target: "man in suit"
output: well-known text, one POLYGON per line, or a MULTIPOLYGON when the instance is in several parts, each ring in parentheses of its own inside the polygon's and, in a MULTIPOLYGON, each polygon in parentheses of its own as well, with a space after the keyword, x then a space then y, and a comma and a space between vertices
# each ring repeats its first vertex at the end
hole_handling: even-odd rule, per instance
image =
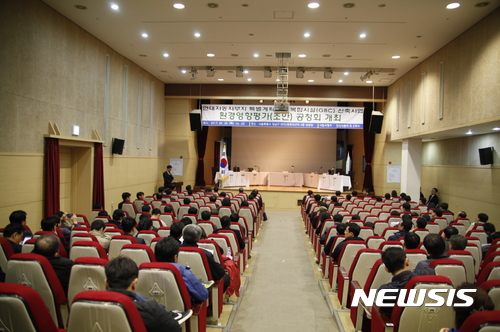
POLYGON ((67 296, 70 274, 73 261, 67 258, 59 256, 59 248, 60 246, 58 237, 54 234, 45 234, 36 239, 33 253, 41 255, 47 258, 49 262, 52 266, 60 282, 63 289, 67 296))
POLYGON ((432 188, 431 193, 428 200, 427 201, 427 206, 432 203, 435 205, 433 206, 438 206, 438 202, 439 202, 437 194, 438 190, 437 188, 432 188))
POLYGON ((164 188, 171 188, 174 178, 171 172, 172 172, 172 167, 173 166, 169 165, 165 168, 168 169, 163 173, 164 183, 164 188))

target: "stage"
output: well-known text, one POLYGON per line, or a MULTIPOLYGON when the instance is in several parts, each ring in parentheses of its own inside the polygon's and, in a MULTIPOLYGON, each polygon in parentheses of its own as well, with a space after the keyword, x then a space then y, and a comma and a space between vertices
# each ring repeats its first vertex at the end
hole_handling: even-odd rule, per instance
MULTIPOLYGON (((272 186, 251 186, 247 187, 243 187, 247 194, 251 192, 252 190, 257 189, 262 196, 266 209, 281 210, 295 210, 299 211, 300 202, 310 189, 315 193, 313 194, 328 195, 330 196, 335 194, 335 191, 325 190, 317 190, 317 188, 305 187, 272 186)), ((227 188, 219 188, 219 192, 229 192, 238 193, 238 187, 229 187, 227 188)), ((344 195, 351 192, 343 192, 344 195)))

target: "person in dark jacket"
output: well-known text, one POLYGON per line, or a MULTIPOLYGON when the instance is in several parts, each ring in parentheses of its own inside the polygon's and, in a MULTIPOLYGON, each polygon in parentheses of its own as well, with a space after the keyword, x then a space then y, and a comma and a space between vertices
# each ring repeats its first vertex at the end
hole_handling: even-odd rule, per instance
POLYGON ((64 291, 67 296, 70 274, 73 261, 67 258, 58 256, 60 245, 59 238, 54 234, 44 234, 36 240, 34 248, 33 253, 41 255, 47 258, 49 262, 52 266, 59 280, 64 291))
MULTIPOLYGON (((382 261, 384 262, 386 271, 392 274, 393 276, 390 282, 379 287, 378 291, 385 289, 390 289, 397 290, 397 292, 392 292, 387 295, 394 296, 394 300, 385 299, 384 303, 396 303, 396 299, 399 292, 415 274, 411 273, 409 262, 403 249, 396 247, 392 247, 385 250, 382 254, 382 261)), ((380 308, 390 317, 394 306, 389 306, 380 308)))
POLYGON ((410 216, 408 216, 404 215, 402 219, 404 219, 399 223, 398 228, 398 232, 394 233, 393 235, 389 236, 388 241, 398 241, 400 237, 404 238, 408 232, 410 232, 411 229, 413 225, 412 221, 410 216))
POLYGON ((345 233, 345 239, 336 246, 332 254, 332 258, 334 261, 338 261, 339 256, 342 251, 342 249, 347 242, 354 241, 364 241, 364 239, 360 238, 359 235, 360 231, 360 227, 358 224, 352 223, 347 226, 345 233))
POLYGON ((21 253, 22 251, 22 247, 21 242, 23 241, 24 235, 24 228, 21 224, 17 223, 10 223, 4 228, 3 235, 9 242, 13 249, 14 253, 21 253))
POLYGON ((182 329, 180 324, 189 318, 192 314, 192 310, 177 313, 177 312, 168 311, 165 307, 159 304, 154 299, 148 299, 135 292, 138 275, 138 269, 136 264, 131 258, 120 256, 108 262, 105 268, 106 282, 106 290, 123 294, 127 296, 133 301, 139 312, 143 320, 145 326, 148 332, 180 332, 182 329))
POLYGON ((214 233, 218 233, 222 230, 226 230, 231 231, 234 233, 239 244, 239 248, 242 250, 245 249, 245 242, 243 239, 239 230, 234 229, 230 228, 231 220, 229 216, 223 216, 220 221, 221 221, 221 228, 215 230, 214 233))
MULTIPOLYGON (((214 259, 213 254, 208 251, 205 251, 206 256, 209 263, 210 268, 213 280, 218 280, 223 279, 224 283, 224 292, 230 284, 230 278, 228 274, 226 274, 224 269, 221 264, 216 262, 214 259)), ((197 243, 200 239, 202 234, 202 230, 200 226, 192 224, 184 227, 183 230, 183 237, 184 241, 180 248, 187 247, 198 247, 197 243)))

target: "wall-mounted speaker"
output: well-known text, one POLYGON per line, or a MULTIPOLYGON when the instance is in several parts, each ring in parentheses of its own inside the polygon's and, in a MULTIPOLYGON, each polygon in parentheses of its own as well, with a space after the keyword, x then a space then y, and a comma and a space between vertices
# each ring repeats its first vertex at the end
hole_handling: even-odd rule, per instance
POLYGON ((492 147, 488 147, 486 148, 480 148, 479 150, 480 164, 482 165, 486 165, 493 164, 493 149, 492 147))
POLYGON ((369 132, 372 133, 377 134, 381 133, 382 126, 383 122, 383 115, 381 112, 377 111, 372 111, 369 127, 369 132))
POLYGON ((116 138, 113 138, 112 145, 112 154, 117 154, 121 155, 123 154, 124 144, 125 140, 116 138))
POLYGON ((190 121, 190 125, 191 131, 201 131, 202 129, 201 114, 201 110, 197 109, 198 110, 192 110, 189 115, 190 121))

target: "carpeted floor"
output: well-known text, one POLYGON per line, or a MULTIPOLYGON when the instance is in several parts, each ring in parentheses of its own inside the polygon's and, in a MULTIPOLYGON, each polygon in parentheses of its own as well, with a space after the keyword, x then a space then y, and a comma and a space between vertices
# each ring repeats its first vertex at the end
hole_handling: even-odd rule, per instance
POLYGON ((299 332, 310 331, 339 331, 318 286, 318 281, 315 275, 314 268, 311 264, 310 253, 305 241, 304 230, 298 211, 267 211, 268 218, 260 235, 258 241, 254 243, 255 261, 248 288, 242 300, 230 329, 231 332, 275 331, 299 332))

